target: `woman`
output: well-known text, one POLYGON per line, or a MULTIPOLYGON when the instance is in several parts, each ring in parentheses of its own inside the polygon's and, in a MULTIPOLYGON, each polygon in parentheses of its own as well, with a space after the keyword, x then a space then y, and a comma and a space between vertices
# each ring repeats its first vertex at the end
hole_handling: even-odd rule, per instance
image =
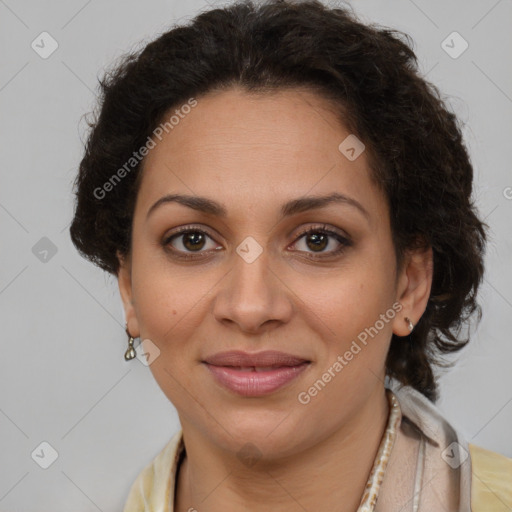
POLYGON ((482 278, 486 228, 471 202, 472 169, 455 116, 446 109, 435 88, 418 76, 414 53, 398 33, 363 25, 345 10, 328 8, 317 2, 294 3, 273 1, 257 6, 248 2, 203 13, 186 26, 174 28, 146 46, 140 54, 129 56, 103 80, 101 111, 90 134, 76 183, 77 205, 70 235, 81 254, 117 277, 126 316, 127 360, 136 356, 135 338, 143 340, 137 354, 146 358, 155 380, 178 411, 182 428, 133 482, 124 511, 324 510, 367 511, 510 510, 512 460, 467 443, 436 410, 437 389, 434 368, 443 354, 459 350, 469 341, 458 336, 460 326, 479 309, 475 297, 482 278))

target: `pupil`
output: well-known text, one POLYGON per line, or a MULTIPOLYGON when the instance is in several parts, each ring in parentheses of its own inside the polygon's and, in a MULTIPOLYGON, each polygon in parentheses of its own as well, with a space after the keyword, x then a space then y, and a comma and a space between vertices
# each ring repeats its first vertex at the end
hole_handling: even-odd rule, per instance
POLYGON ((327 238, 325 234, 311 234, 309 237, 310 240, 314 240, 313 241, 314 246, 309 248, 317 248, 324 249, 326 245, 326 242, 327 238))
POLYGON ((185 235, 184 245, 189 249, 198 249, 202 248, 202 245, 204 245, 204 239, 202 234, 200 233, 195 232, 193 233, 189 233, 185 235), (196 246, 199 244, 199 247, 196 246), (188 245, 191 244, 191 246, 188 245))

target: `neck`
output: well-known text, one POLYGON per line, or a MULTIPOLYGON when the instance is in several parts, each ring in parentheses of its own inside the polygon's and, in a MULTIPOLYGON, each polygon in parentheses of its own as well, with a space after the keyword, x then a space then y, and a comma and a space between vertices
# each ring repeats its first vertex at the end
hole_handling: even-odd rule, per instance
POLYGON ((217 449, 199 431, 187 428, 188 424, 182 425, 187 453, 178 474, 176 488, 175 512, 187 512, 191 511, 228 512, 243 510, 258 512, 267 511, 270 503, 274 512, 332 509, 356 512, 388 421, 389 407, 384 388, 380 386, 348 425, 344 425, 327 438, 307 449, 285 458, 269 460, 261 459, 251 467, 242 466, 236 456, 217 449))

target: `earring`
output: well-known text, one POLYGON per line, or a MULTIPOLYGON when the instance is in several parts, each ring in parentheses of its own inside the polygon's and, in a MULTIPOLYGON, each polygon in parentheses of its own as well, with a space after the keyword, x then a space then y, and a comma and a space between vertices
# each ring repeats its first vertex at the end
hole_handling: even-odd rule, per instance
POLYGON ((414 330, 414 325, 411 320, 407 317, 405 317, 405 321, 407 322, 409 330, 410 331, 412 332, 413 328, 414 330))
POLYGON ((134 348, 134 338, 130 335, 128 342, 129 346, 124 355, 125 360, 128 361, 135 358, 136 356, 136 352, 134 348))

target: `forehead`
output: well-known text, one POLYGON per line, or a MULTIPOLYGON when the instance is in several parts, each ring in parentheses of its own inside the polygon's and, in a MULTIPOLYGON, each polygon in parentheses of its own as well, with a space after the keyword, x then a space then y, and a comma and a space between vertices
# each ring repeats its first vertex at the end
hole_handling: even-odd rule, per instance
MULTIPOLYGON (((364 150, 356 159, 349 159, 343 151, 344 141, 353 136, 328 101, 314 93, 306 90, 289 89, 271 93, 248 93, 236 88, 196 98, 197 105, 191 109, 174 108, 164 119, 174 116, 172 128, 165 131, 145 158, 137 205, 146 210, 165 193, 180 192, 220 198, 222 202, 235 207, 241 202, 248 208, 248 197, 256 207, 306 195, 324 194, 336 191, 351 196, 375 209, 384 199, 370 178, 368 163, 364 150)), ((380 204, 376 215, 382 215, 384 205, 380 204)))

